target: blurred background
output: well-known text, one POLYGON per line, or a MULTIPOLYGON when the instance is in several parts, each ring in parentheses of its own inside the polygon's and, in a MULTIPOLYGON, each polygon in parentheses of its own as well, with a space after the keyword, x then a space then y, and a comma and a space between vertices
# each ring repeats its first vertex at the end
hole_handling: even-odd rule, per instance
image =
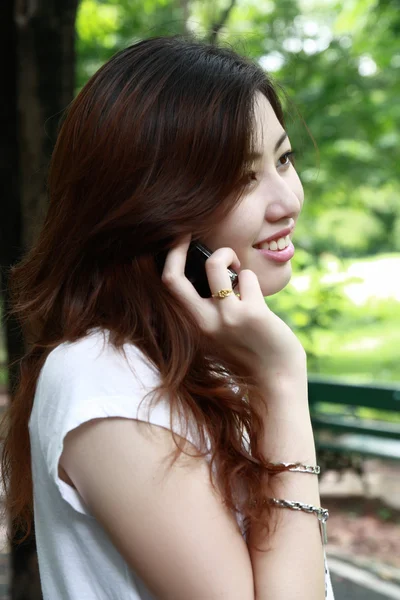
MULTIPOLYGON (((7 286, 8 270, 34 241, 46 210, 46 173, 61 114, 90 76, 116 51, 144 37, 191 32, 206 40, 226 44, 258 61, 284 89, 288 131, 296 153, 296 165, 305 188, 306 200, 296 231, 292 281, 284 291, 268 299, 269 306, 293 327, 307 351, 310 376, 310 399, 319 456, 323 505, 330 509, 328 550, 337 598, 400 598, 400 131, 400 0, 207 0, 9 0, 0 5, 0 37, 4 69, 2 75, 0 161, 2 176, 0 257, 1 275, 0 320, 0 406, 5 407, 18 368, 6 366, 24 352, 18 324, 4 317, 8 301, 7 286)), ((6 521, 1 528, 0 599, 41 599, 33 540, 17 551, 10 551, 6 541, 6 521)))

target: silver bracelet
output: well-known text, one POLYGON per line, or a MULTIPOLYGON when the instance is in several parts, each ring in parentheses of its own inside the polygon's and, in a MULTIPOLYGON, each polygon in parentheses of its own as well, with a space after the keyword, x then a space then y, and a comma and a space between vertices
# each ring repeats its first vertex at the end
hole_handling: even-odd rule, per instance
POLYGON ((326 522, 329 518, 329 514, 328 510, 321 507, 315 507, 311 505, 300 502, 287 500, 283 499, 270 498, 266 499, 267 503, 283 508, 311 513, 316 515, 319 521, 322 541, 324 545, 327 544, 327 537, 326 522))
POLYGON ((316 465, 317 466, 306 465, 299 463, 288 463, 281 462, 277 463, 269 463, 270 465, 279 467, 280 466, 286 467, 288 471, 295 472, 300 472, 313 474, 318 475, 320 474, 320 466, 316 465))

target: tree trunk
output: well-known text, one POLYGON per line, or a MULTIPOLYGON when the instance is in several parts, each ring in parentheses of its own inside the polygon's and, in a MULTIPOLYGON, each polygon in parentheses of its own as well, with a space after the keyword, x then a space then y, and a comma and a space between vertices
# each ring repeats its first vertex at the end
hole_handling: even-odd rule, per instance
MULTIPOLYGON (((56 137, 59 119, 62 112, 73 98, 75 75, 75 23, 78 0, 9 0, 0 4, 0 40, 3 45, 2 56, 7 58, 7 70, 3 71, 3 93, 0 97, 0 107, 2 123, 2 134, 0 138, 0 167, 3 172, 3 195, 1 201, 0 261, 2 298, 5 313, 10 305, 7 290, 9 269, 34 242, 43 221, 47 206, 46 183, 47 168, 56 137)), ((36 600, 41 597, 38 579, 33 538, 26 546, 12 550, 12 600, 36 600)), ((3 321, 8 363, 22 356, 25 350, 19 326, 12 318, 3 321)), ((9 372, 9 392, 11 399, 19 367, 10 367, 9 372)))
POLYGON ((17 6, 16 17, 19 51, 19 73, 20 153, 22 174, 21 183, 23 243, 25 247, 30 247, 34 240, 41 225, 46 209, 47 202, 45 188, 45 180, 50 156, 55 142, 59 120, 62 112, 72 100, 74 92, 75 71, 74 67, 75 61, 74 41, 75 37, 75 23, 78 0, 16 0, 17 6))
MULTIPOLYGON (((17 33, 13 16, 13 2, 0 3, 0 32, 1 55, 8 58, 7 65, 4 60, 3 83, 3 92, 0 96, 1 128, 0 145, 0 163, 3 191, 0 208, 0 256, 1 282, 3 306, 6 312, 8 299, 6 290, 8 278, 8 267, 17 260, 20 254, 22 245, 22 222, 20 196, 20 185, 21 173, 19 156, 18 137, 19 126, 17 105, 18 101, 17 82, 17 33)), ((15 335, 9 341, 8 353, 9 361, 19 355, 21 347, 21 339, 15 335)), ((15 323, 8 322, 7 329, 15 331, 15 323)))

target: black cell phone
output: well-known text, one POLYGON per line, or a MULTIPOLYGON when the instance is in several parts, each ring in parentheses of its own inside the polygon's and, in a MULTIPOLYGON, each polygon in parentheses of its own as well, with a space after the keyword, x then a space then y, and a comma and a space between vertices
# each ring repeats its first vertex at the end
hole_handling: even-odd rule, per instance
MULTIPOLYGON (((212 293, 210 289, 205 268, 205 262, 213 252, 198 241, 192 241, 188 250, 185 271, 185 275, 194 286, 201 297, 206 298, 211 297, 212 293)), ((227 271, 231 280, 232 288, 234 289, 238 282, 238 274, 228 267, 227 271)), ((219 290, 214 290, 215 292, 219 290)))

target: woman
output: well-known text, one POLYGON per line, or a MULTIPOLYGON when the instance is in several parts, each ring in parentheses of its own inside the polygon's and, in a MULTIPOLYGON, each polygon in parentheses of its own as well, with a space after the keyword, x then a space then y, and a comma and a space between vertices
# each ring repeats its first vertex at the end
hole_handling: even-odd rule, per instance
POLYGON ((279 600, 333 598, 319 529, 328 516, 320 507, 315 450, 308 409, 306 355, 294 333, 267 306, 263 298, 284 288, 291 278, 292 234, 303 204, 303 189, 292 163, 292 152, 276 90, 260 66, 230 50, 175 36, 144 40, 117 54, 92 77, 68 110, 55 147, 49 177, 50 207, 36 247, 12 271, 14 310, 24 323, 29 350, 21 363, 21 377, 9 415, 10 427, 2 458, 8 505, 13 521, 30 529, 32 505, 44 599, 279 600), (213 252, 205 266, 211 297, 201 297, 184 273, 189 243, 196 239, 213 252), (228 268, 238 273, 238 284, 233 292, 228 268))

